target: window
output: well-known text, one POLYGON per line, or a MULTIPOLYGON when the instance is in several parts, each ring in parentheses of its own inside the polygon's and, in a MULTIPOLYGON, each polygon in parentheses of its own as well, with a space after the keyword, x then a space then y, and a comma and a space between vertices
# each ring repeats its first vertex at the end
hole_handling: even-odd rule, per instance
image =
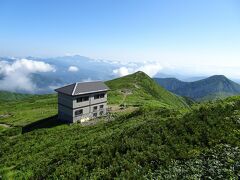
POLYGON ((99 95, 94 95, 94 99, 104 98, 105 94, 97 94, 99 95))
POLYGON ((90 100, 89 99, 89 97, 87 96, 83 97, 81 97, 77 98, 77 102, 82 102, 90 100))
POLYGON ((105 112, 101 111, 100 110, 99 115, 103 115, 103 113, 105 112))
POLYGON ((104 105, 100 105, 100 109, 103 109, 104 105))
POLYGON ((97 111, 97 106, 94 106, 93 109, 93 111, 97 111))
POLYGON ((81 110, 76 110, 75 112, 75 116, 79 116, 83 114, 83 109, 79 109, 81 110))
POLYGON ((93 117, 97 117, 97 113, 93 113, 93 117))
POLYGON ((94 95, 94 99, 99 99, 99 95, 94 95))

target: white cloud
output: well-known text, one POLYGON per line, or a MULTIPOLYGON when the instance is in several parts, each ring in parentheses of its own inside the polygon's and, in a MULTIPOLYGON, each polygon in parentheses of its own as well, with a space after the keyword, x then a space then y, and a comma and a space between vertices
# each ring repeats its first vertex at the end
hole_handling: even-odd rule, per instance
POLYGON ((113 70, 113 73, 120 77, 125 76, 131 73, 132 69, 130 68, 125 67, 121 67, 118 69, 113 70))
POLYGON ((65 53, 64 56, 74 56, 78 54, 75 53, 65 53))
POLYGON ((77 72, 79 70, 78 67, 74 66, 70 66, 68 69, 69 72, 77 72))
POLYGON ((11 63, 6 61, 0 61, 0 73, 3 77, 3 78, 0 82, 0 88, 1 90, 14 91, 22 91, 29 92, 33 93, 36 89, 36 84, 33 84, 35 83, 31 81, 30 75, 31 73, 44 72, 54 72, 55 68, 49 64, 46 63, 41 61, 36 61, 25 59, 18 59, 11 63))
POLYGON ((90 78, 86 78, 88 79, 83 79, 82 82, 92 82, 94 80, 90 78))
POLYGON ((131 67, 127 66, 119 67, 121 68, 113 70, 113 73, 118 76, 120 77, 125 76, 132 73, 139 71, 142 71, 151 77, 155 76, 161 69, 162 71, 162 67, 159 63, 155 62, 149 62, 151 63, 146 62, 142 65, 137 67, 134 67, 130 64, 131 67))
POLYGON ((62 84, 58 84, 60 85, 52 85, 48 86, 49 89, 54 90, 60 87, 62 84))
POLYGON ((158 63, 154 63, 150 64, 146 63, 146 64, 138 68, 137 71, 142 71, 144 72, 151 77, 155 76, 161 69, 162 71, 162 66, 158 63))

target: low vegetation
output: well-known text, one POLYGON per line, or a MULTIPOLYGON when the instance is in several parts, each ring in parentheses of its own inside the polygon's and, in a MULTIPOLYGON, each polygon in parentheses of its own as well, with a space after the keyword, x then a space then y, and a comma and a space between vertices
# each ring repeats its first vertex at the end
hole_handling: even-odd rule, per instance
POLYGON ((220 100, 216 102, 197 105, 187 112, 166 108, 158 108, 147 106, 142 107, 134 112, 116 116, 115 120, 107 123, 101 122, 94 126, 90 126, 84 127, 77 124, 72 125, 62 124, 56 124, 50 128, 35 128, 28 132, 18 135, 5 132, 1 134, 0 150, 0 173, 3 179, 15 178, 18 179, 30 179, 60 178, 65 179, 88 178, 100 178, 111 179, 115 177, 124 178, 150 178, 174 179, 178 178, 183 179, 196 179, 200 178, 209 179, 213 178, 218 179, 237 179, 240 175, 240 144, 239 140, 240 136, 240 97, 235 97, 224 100, 220 100))
POLYGON ((27 97, 21 100, 2 101, 0 101, 0 123, 5 124, 7 124, 13 126, 24 126, 28 124, 48 117, 53 116, 57 114, 57 95, 55 94, 51 94, 49 95, 38 95, 27 97))

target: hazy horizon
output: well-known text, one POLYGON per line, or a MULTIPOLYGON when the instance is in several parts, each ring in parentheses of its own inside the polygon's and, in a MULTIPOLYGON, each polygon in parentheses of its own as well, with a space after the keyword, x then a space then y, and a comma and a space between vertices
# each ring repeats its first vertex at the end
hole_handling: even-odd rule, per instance
MULTIPOLYGON (((216 74, 222 74, 235 79, 240 79, 240 42, 240 2, 236 0, 211 0, 213 1, 201 0, 194 1, 186 0, 183 1, 173 0, 168 1, 148 0, 139 1, 135 0, 112 1, 108 0, 98 1, 78 1, 74 0, 66 1, 50 1, 44 0, 40 1, 22 0, 24 1, 8 0, 4 0, 0 2, 0 20, 1 24, 0 35, 0 56, 17 57, 25 57, 29 56, 40 57, 52 57, 78 54, 79 55, 95 59, 101 59, 115 61, 119 61, 124 64, 137 63, 145 64, 150 72, 168 73, 172 74, 174 73, 183 74, 187 76, 208 76, 216 74)), ((124 65, 118 69, 124 74, 130 73, 136 71, 124 65)))

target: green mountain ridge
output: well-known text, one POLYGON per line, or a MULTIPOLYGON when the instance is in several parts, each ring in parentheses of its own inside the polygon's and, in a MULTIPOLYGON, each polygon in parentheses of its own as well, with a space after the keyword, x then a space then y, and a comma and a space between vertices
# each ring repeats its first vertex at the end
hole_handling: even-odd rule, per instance
POLYGON ((183 98, 172 93, 166 90, 162 87, 157 84, 154 80, 144 73, 140 71, 139 72, 119 78, 108 81, 105 83, 110 87, 111 91, 109 93, 109 102, 112 104, 119 104, 124 103, 132 105, 142 105, 147 103, 156 104, 162 104, 163 106, 180 107, 188 107, 188 105, 187 101, 183 98))
POLYGON ((199 101, 208 100, 212 100, 240 94, 240 85, 230 80, 224 76, 222 75, 216 75, 208 78, 193 82, 184 82, 179 80, 175 78, 154 78, 154 80, 168 90, 172 92, 181 96, 185 96, 193 99, 199 101))

